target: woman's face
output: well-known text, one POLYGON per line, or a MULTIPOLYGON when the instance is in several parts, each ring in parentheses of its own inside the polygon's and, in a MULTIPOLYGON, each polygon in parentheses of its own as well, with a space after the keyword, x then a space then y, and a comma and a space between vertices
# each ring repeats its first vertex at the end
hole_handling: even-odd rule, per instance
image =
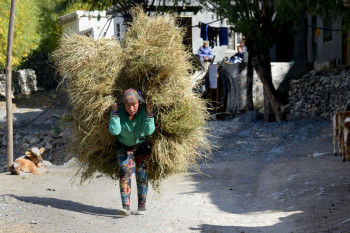
POLYGON ((132 103, 125 103, 125 108, 129 115, 131 116, 135 116, 138 110, 139 106, 139 101, 132 103))

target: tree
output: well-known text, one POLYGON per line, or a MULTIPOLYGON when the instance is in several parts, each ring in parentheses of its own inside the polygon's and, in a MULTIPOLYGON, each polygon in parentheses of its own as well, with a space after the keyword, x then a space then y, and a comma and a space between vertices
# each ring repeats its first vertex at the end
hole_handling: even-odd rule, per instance
POLYGON ((235 25, 235 31, 240 32, 246 36, 246 43, 249 55, 251 57, 253 66, 257 73, 264 87, 265 99, 264 109, 265 121, 281 121, 286 120, 286 116, 284 108, 282 104, 279 100, 279 96, 272 82, 270 50, 275 43, 279 31, 286 25, 293 24, 300 16, 304 16, 308 12, 314 14, 318 14, 335 18, 342 7, 342 0, 308 0, 310 1, 298 0, 289 1, 281 0, 200 0, 206 9, 216 13, 219 18, 227 18, 229 22, 235 25))
POLYGON ((75 2, 63 0, 58 1, 52 0, 40 0, 42 1, 39 7, 40 13, 38 32, 40 36, 40 41, 38 49, 34 52, 39 53, 49 53, 55 50, 59 43, 60 38, 62 34, 62 28, 57 22, 57 18, 61 15, 69 13, 75 10, 86 10, 90 9, 91 5, 87 4, 77 1, 75 2))
MULTIPOLYGON (((16 13, 14 41, 13 46, 13 54, 12 65, 16 68, 20 66, 23 60, 33 53, 49 53, 57 48, 59 39, 61 35, 61 29, 57 22, 57 17, 61 15, 76 9, 89 9, 91 5, 84 4, 80 2, 70 3, 64 0, 57 1, 53 0, 27 0, 23 1, 18 1, 16 13)), ((6 61, 7 38, 9 21, 11 0, 0 0, 0 69, 4 69, 6 61)))
MULTIPOLYGON (((37 1, 33 0, 27 0, 25 1, 19 1, 17 5, 14 35, 13 50, 13 54, 12 65, 16 67, 19 65, 23 58, 29 55, 31 51, 37 48, 40 40, 40 38, 37 32, 38 24, 38 20, 29 20, 40 14, 38 6, 37 1)), ((5 67, 8 29, 10 12, 11 0, 0 0, 0 64, 0 69, 5 67)))

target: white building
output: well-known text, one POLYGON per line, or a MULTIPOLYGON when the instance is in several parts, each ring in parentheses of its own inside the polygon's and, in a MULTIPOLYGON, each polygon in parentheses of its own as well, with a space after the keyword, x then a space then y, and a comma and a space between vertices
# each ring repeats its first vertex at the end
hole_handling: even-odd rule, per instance
MULTIPOLYGON (((114 17, 105 11, 76 11, 69 14, 59 17, 58 22, 63 26, 63 33, 68 33, 71 31, 80 34, 89 36, 95 39, 99 39, 103 37, 110 38, 115 38, 121 40, 127 29, 123 18, 119 16, 114 17)), ((199 24, 202 23, 208 24, 212 27, 227 27, 229 32, 228 41, 229 39, 229 45, 219 46, 219 37, 216 44, 212 49, 215 56, 215 63, 222 60, 225 57, 230 57, 237 52, 237 45, 240 41, 240 34, 234 33, 230 28, 225 19, 223 20, 218 20, 213 12, 201 11, 195 12, 185 11, 177 15, 176 19, 180 27, 186 27, 187 31, 184 40, 184 44, 191 50, 193 54, 197 54, 199 49, 203 45, 203 40, 200 36, 201 30, 199 24)))
POLYGON ((104 37, 109 38, 115 38, 115 33, 114 24, 109 24, 109 18, 106 13, 106 11, 75 11, 63 16, 58 17, 58 21, 62 26, 64 35, 73 32, 79 34, 88 36, 97 39, 104 37))

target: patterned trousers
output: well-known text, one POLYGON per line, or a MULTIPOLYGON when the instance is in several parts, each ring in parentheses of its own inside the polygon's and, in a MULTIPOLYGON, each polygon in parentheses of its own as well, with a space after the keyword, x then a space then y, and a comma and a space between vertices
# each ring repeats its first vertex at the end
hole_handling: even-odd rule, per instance
POLYGON ((138 207, 145 207, 148 190, 148 168, 150 156, 151 151, 149 143, 145 143, 135 148, 131 148, 123 145, 119 148, 117 153, 120 170, 120 190, 123 207, 130 206, 131 188, 132 168, 134 159, 135 163, 135 173, 137 186, 138 198, 138 207))

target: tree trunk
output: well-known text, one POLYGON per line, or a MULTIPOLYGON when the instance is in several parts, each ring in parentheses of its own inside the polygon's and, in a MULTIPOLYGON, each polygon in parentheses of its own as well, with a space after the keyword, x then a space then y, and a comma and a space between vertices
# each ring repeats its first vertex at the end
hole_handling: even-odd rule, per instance
POLYGON ((271 105, 270 103, 266 92, 264 88, 263 95, 264 93, 264 118, 265 122, 271 122, 276 121, 276 118, 271 105))
POLYGON ((272 121, 271 117, 269 115, 269 108, 268 106, 270 105, 277 121, 287 121, 286 116, 281 104, 278 100, 278 95, 276 90, 272 82, 271 66, 270 62, 270 58, 268 58, 262 59, 257 56, 253 56, 252 58, 254 67, 259 77, 259 78, 263 84, 264 90, 266 93, 267 99, 269 103, 264 106, 264 112, 266 112, 266 114, 264 114, 266 123, 267 122, 272 121))
POLYGON ((254 110, 253 99, 253 71, 252 56, 248 55, 248 59, 247 74, 246 92, 246 105, 247 111, 251 111, 254 110))

